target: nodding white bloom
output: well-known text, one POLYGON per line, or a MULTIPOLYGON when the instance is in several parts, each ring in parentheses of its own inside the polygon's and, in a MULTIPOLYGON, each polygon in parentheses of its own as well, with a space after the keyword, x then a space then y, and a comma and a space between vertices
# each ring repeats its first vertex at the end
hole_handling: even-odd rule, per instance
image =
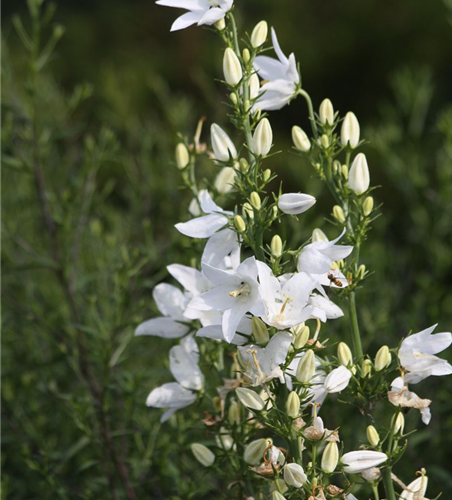
POLYGON ((232 212, 222 210, 222 208, 215 204, 207 190, 200 190, 198 197, 202 212, 208 215, 201 216, 184 223, 179 223, 175 225, 176 229, 184 235, 195 238, 208 238, 212 236, 226 225, 228 221, 227 215, 232 215, 232 212))
POLYGON ((204 377, 198 365, 199 357, 198 347, 192 336, 184 337, 179 346, 174 346, 170 351, 170 369, 177 382, 167 383, 153 390, 147 398, 146 405, 150 407, 161 408, 168 408, 161 418, 161 422, 165 421, 173 415, 177 410, 190 405, 196 401, 197 397, 195 391, 201 390, 204 384, 204 377))
POLYGON ((223 311, 222 323, 224 338, 227 342, 231 342, 237 330, 239 324, 247 312, 251 312, 254 315, 261 316, 264 312, 263 304, 259 294, 259 286, 257 282, 258 269, 256 263, 256 259, 253 257, 247 259, 239 265, 236 271, 225 271, 221 269, 215 268, 207 264, 203 264, 203 271, 206 276, 215 286, 209 291, 193 299, 189 304, 190 307, 202 311, 223 311))
POLYGON ((217 0, 213 1, 205 0, 156 0, 158 5, 184 9, 189 11, 176 19, 171 28, 171 31, 175 31, 184 29, 194 24, 201 25, 212 25, 224 18, 226 14, 231 8, 233 4, 233 0, 217 0))
POLYGON ((312 196, 307 194, 299 193, 288 193, 280 196, 278 200, 278 206, 282 212, 291 215, 297 215, 302 213, 306 211, 310 208, 316 203, 316 199, 312 196))
POLYGON ((344 471, 347 473, 358 473, 370 468, 376 467, 386 461, 388 457, 385 453, 368 450, 361 450, 357 451, 349 452, 343 455, 341 460, 344 465, 344 471))
POLYGON ((345 117, 341 129, 341 142, 344 147, 348 145, 352 148, 356 148, 359 142, 360 136, 360 126, 357 118, 355 114, 351 112, 348 112, 345 117))
POLYGON ((226 193, 230 192, 233 187, 236 176, 236 172, 233 168, 229 167, 223 167, 220 171, 215 180, 214 185, 218 192, 222 194, 226 194, 226 193))
POLYGON ((305 272, 311 274, 321 274, 328 273, 331 269, 333 261, 344 259, 353 251, 353 246, 343 245, 335 245, 342 238, 345 233, 345 228, 338 238, 331 241, 316 241, 304 247, 299 256, 297 265, 300 272, 305 272))
POLYGON ((178 338, 184 336, 190 331, 190 327, 184 323, 189 321, 184 314, 189 301, 188 297, 180 290, 176 286, 163 283, 156 286, 153 290, 153 297, 159 310, 164 316, 148 320, 140 324, 135 331, 136 336, 146 335, 155 336, 166 338, 178 338))
POLYGON ((398 355, 401 365, 408 371, 403 378, 406 383, 417 383, 431 375, 436 376, 440 376, 447 375, 452 373, 452 366, 445 360, 434 355, 449 347, 452 342, 452 336, 450 332, 444 332, 431 335, 437 324, 416 334, 411 335, 403 340, 398 355))
POLYGON ((237 151, 233 143, 226 132, 217 124, 213 123, 211 126, 211 138, 212 148, 214 153, 215 159, 222 161, 227 162, 232 158, 233 160, 237 155, 237 151))
POLYGON ((350 169, 348 177, 348 187, 357 194, 360 195, 367 191, 369 187, 370 183, 370 177, 368 165, 366 157, 363 153, 359 153, 355 158, 350 169))
POLYGON ((237 86, 242 79, 243 75, 241 64, 237 56, 232 48, 228 47, 224 52, 223 63, 223 71, 225 79, 228 84, 232 86, 237 86))
POLYGON ((256 56, 254 63, 254 67, 262 79, 266 81, 261 88, 261 95, 256 102, 255 106, 264 111, 278 110, 290 102, 296 93, 300 80, 297 68, 295 57, 293 53, 287 58, 281 49, 274 28, 271 29, 273 45, 278 60, 267 56, 256 56))
POLYGON ((432 401, 428 399, 422 399, 416 394, 408 390, 408 386, 406 386, 402 377, 397 377, 391 384, 391 389, 388 393, 388 399, 393 405, 408 408, 415 408, 420 411, 422 420, 425 425, 429 425, 431 418, 431 412, 429 407, 432 401))
POLYGON ((274 276, 269 266, 259 261, 257 263, 259 271, 260 293, 265 306, 265 313, 261 316, 264 322, 279 329, 284 329, 293 327, 305 321, 311 316, 312 310, 308 303, 310 298, 310 294, 316 285, 316 280, 304 273, 297 273, 283 284, 279 279, 274 276))
POLYGON ((428 478, 425 474, 425 470, 424 469, 421 471, 422 475, 414 480, 404 489, 400 496, 400 500, 428 500, 424 498, 425 496, 428 484, 428 478))
POLYGON ((239 347, 240 359, 244 367, 244 375, 250 379, 251 386, 259 386, 274 378, 284 379, 284 375, 280 367, 281 364, 285 362, 289 348, 292 342, 292 338, 290 334, 285 332, 280 332, 273 336, 265 348, 260 347, 256 345, 248 345, 239 347))
POLYGON ((298 464, 294 463, 284 465, 284 481, 289 485, 300 489, 307 480, 307 477, 302 467, 298 464))
POLYGON ((254 132, 252 140, 252 145, 253 153, 258 156, 264 156, 268 154, 271 148, 273 139, 273 134, 271 126, 269 121, 267 118, 263 118, 258 124, 254 132))

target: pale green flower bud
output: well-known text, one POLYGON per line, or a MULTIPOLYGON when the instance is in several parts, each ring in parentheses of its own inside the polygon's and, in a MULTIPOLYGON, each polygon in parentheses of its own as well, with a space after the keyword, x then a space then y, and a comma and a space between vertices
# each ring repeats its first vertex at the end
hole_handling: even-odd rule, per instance
POLYGON ((248 63, 251 57, 250 53, 248 48, 244 48, 242 52, 242 56, 245 63, 248 63))
POLYGON ((319 114, 320 120, 322 124, 327 124, 332 125, 334 121, 334 109, 332 103, 329 99, 324 99, 321 104, 319 110, 319 114))
POLYGON ((254 211, 251 205, 247 202, 243 205, 242 210, 242 212, 244 217, 247 216, 251 219, 254 219, 254 211))
POLYGON ((285 498, 282 494, 275 490, 275 491, 272 492, 272 500, 286 500, 286 496, 285 498))
POLYGON ((341 172, 343 176, 347 181, 349 174, 348 166, 344 164, 341 167, 341 172))
POLYGON ((340 161, 336 160, 333 163, 332 167, 333 169, 333 173, 336 174, 340 171, 341 167, 340 161))
POLYGON ((251 36, 251 44, 253 48, 257 48, 263 45, 267 39, 268 31, 268 27, 267 22, 263 20, 256 25, 253 30, 251 36))
POLYGON ((220 172, 216 178, 214 183, 215 187, 219 193, 224 194, 230 192, 233 187, 235 178, 236 178, 236 174, 235 170, 231 167, 223 167, 220 172))
POLYGON ((259 121, 262 113, 262 110, 259 108, 255 108, 255 110, 253 118, 256 122, 259 121))
POLYGON ((299 362, 296 374, 297 381, 304 383, 308 383, 312 378, 314 374, 315 370, 315 356, 313 350, 308 350, 299 362))
POLYGON ((294 391, 292 391, 289 395, 287 400, 286 403, 286 412, 289 417, 294 419, 298 417, 299 416, 300 406, 300 400, 298 394, 294 391))
POLYGON ((239 60, 232 48, 228 47, 225 51, 223 59, 223 71, 225 80, 229 85, 234 86, 238 85, 241 80, 243 76, 241 65, 239 60))
POLYGON ((260 88, 260 82, 257 73, 253 73, 249 79, 249 84, 248 82, 249 90, 249 95, 251 100, 253 100, 257 98, 259 94, 260 88))
POLYGON ((339 458, 339 451, 336 442, 329 442, 325 448, 322 455, 321 466, 322 470, 328 473, 333 473, 337 466, 339 458))
POLYGON ((371 425, 370 424, 367 428, 366 433, 368 441, 372 447, 377 447, 380 441, 380 437, 375 427, 371 425))
POLYGON ((253 207, 257 210, 259 210, 261 207, 261 199, 258 193, 254 191, 254 192, 251 193, 250 198, 250 202, 253 207))
POLYGON ((263 173, 263 181, 266 182, 270 179, 272 173, 270 169, 266 169, 263 173))
POLYGON ((200 464, 201 463, 204 467, 208 467, 214 464, 215 456, 213 452, 203 445, 198 443, 191 444, 191 449, 193 454, 200 464))
POLYGON ((367 161, 366 157, 363 153, 359 153, 355 158, 350 169, 348 180, 348 187, 357 194, 360 195, 367 191, 369 187, 370 183, 370 175, 367 161))
POLYGON ((365 377, 370 375, 372 370, 372 363, 369 359, 365 359, 362 364, 362 368, 361 373, 362 371, 362 377, 365 377))
POLYGON ((277 205, 274 205, 272 209, 272 215, 273 219, 276 219, 278 216, 278 209, 277 205))
POLYGON ((272 129, 270 123, 267 118, 263 118, 259 123, 254 131, 252 145, 253 153, 258 156, 264 156, 268 154, 270 150, 272 145, 273 137, 272 129))
POLYGON ((233 92, 232 94, 231 92, 229 96, 231 101, 234 105, 236 105, 238 101, 237 94, 233 92))
POLYGON ((297 149, 304 152, 308 152, 311 148, 311 144, 309 139, 306 133, 298 126, 292 126, 292 140, 295 147, 297 149))
POLYGON ((343 224, 346 220, 344 211, 343 210, 339 205, 335 205, 333 208, 333 212, 332 213, 335 218, 341 223, 343 224))
POLYGON ((277 258, 281 257, 282 253, 282 241, 279 235, 274 235, 271 241, 271 252, 273 257, 277 258))
POLYGON ((304 347, 306 344, 309 338, 310 334, 310 330, 308 326, 303 324, 300 328, 300 325, 298 325, 291 330, 294 332, 295 338, 294 336, 293 344, 296 349, 300 349, 304 347))
POLYGON ((322 134, 320 142, 322 147, 325 149, 326 149, 330 146, 330 142, 328 136, 326 134, 322 134))
POLYGON ((352 364, 352 353, 348 345, 344 342, 340 342, 338 345, 337 351, 337 355, 340 363, 345 366, 352 364))
POLYGON ((231 425, 239 425, 240 421, 240 408, 238 403, 234 401, 230 406, 228 412, 228 420, 231 425))
POLYGON ((246 112, 250 109, 250 102, 249 100, 245 100, 243 105, 245 113, 246 112))
POLYGON ((250 389, 246 388, 237 388, 236 391, 237 396, 241 402, 244 406, 250 409, 258 410, 262 410, 264 408, 265 404, 259 395, 254 391, 250 389))
POLYGON ((190 158, 188 150, 184 143, 180 143, 176 146, 175 153, 176 164, 179 170, 183 170, 189 164, 190 158))
POLYGON ((327 237, 324 232, 320 229, 319 228, 315 228, 312 233, 312 242, 327 242, 329 241, 327 237))
POLYGON ((348 145, 352 148, 356 148, 359 142, 360 136, 360 126, 358 121, 354 113, 348 112, 345 117, 341 129, 341 142, 344 147, 348 145))
POLYGON ((363 279, 366 271, 366 266, 363 264, 362 264, 358 267, 357 274, 358 279, 363 279))
POLYGON ((392 358, 391 354, 389 350, 388 346, 382 346, 377 353, 375 359, 374 363, 376 371, 380 371, 389 366, 391 362, 392 358))
POLYGON ((272 445, 272 440, 267 438, 263 438, 261 439, 255 440, 249 443, 245 448, 244 454, 244 458, 245 462, 251 465, 255 465, 259 464, 263 462, 263 456, 265 451, 268 447, 272 445))
POLYGON ((239 162, 239 166, 242 173, 247 173, 249 169, 249 165, 248 161, 245 158, 241 158, 239 162))
POLYGON ((394 428, 394 433, 396 434, 400 432, 402 434, 403 434, 405 423, 405 419, 403 413, 398 413, 398 414, 395 421, 394 428))
POLYGON ((234 218, 234 224, 238 232, 243 232, 246 230, 246 226, 244 221, 242 217, 240 215, 236 215, 234 218))
POLYGON ((226 26, 225 20, 226 19, 222 18, 214 24, 216 28, 220 31, 222 31, 224 30, 226 26))
POLYGON ((252 321, 252 330, 254 338, 257 344, 266 344, 269 340, 269 334, 268 329, 264 322, 259 318, 257 316, 253 316, 252 321))
POLYGON ((363 203, 363 212, 365 216, 368 216, 373 210, 374 204, 374 200, 372 196, 367 196, 369 197, 366 197, 363 203))

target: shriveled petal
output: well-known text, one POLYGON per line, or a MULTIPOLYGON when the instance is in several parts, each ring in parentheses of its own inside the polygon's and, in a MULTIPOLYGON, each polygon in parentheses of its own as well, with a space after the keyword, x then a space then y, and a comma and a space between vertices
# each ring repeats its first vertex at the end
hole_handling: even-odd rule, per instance
POLYGON ((215 214, 210 214, 208 215, 196 218, 184 223, 179 223, 175 225, 176 229, 183 234, 193 238, 209 238, 226 225, 228 221, 226 216, 215 214))
POLYGON ((135 331, 135 336, 140 336, 144 335, 155 336, 165 338, 178 338, 187 334, 190 330, 189 326, 179 323, 170 318, 162 317, 146 320, 138 326, 135 331))

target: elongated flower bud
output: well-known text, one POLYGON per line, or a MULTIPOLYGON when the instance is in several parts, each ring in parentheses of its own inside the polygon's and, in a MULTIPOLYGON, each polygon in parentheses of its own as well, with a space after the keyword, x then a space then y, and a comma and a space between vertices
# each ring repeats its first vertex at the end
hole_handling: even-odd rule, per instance
POLYGON ((242 211, 244 217, 247 216, 251 219, 254 219, 254 211, 250 203, 247 202, 243 204, 242 211))
POLYGON ((226 26, 225 20, 226 19, 222 18, 214 24, 216 28, 220 31, 222 31, 224 30, 226 26))
POLYGON ((329 241, 327 237, 324 232, 320 229, 319 228, 315 228, 312 233, 312 242, 327 242, 329 241))
POLYGON ((381 464, 387 460, 387 455, 381 452, 374 451, 368 450, 361 450, 347 453, 342 456, 342 461, 344 465, 344 469, 346 473, 358 473, 370 468, 375 467, 381 464))
POLYGON ((242 52, 242 57, 245 63, 248 63, 251 57, 250 52, 248 48, 244 48, 242 52))
POLYGON ((258 193, 254 191, 253 191, 250 196, 250 202, 253 207, 257 210, 260 210, 261 206, 261 199, 258 193))
POLYGON ((306 481, 307 481, 307 477, 302 467, 298 464, 294 463, 284 465, 284 479, 287 484, 296 488, 301 488, 306 481))
POLYGON ((264 322, 259 318, 257 316, 253 316, 252 321, 252 329, 254 338, 257 344, 266 344, 269 340, 269 334, 268 329, 264 322))
POLYGON ((226 132, 218 125, 214 123, 211 126, 211 139, 213 152, 216 159, 222 161, 228 161, 232 158, 235 158, 237 155, 237 151, 233 143, 226 132))
POLYGON ((310 330, 308 326, 304 325, 299 328, 298 327, 298 326, 293 328, 292 330, 295 336, 293 342, 293 344, 296 349, 300 349, 304 347, 306 344, 309 338, 310 334, 310 330))
POLYGON ((343 366, 341 366, 331 371, 327 376, 325 380, 324 385, 325 390, 329 393, 333 393, 340 392, 347 387, 348 384, 352 375, 351 371, 343 366))
POLYGON ((223 167, 217 176, 214 183, 215 187, 219 193, 224 194, 228 193, 233 188, 234 182, 236 175, 236 173, 234 169, 230 167, 223 167))
POLYGON ((279 492, 275 490, 275 491, 272 492, 272 500, 286 500, 286 497, 285 497, 279 492))
POLYGON ((249 169, 249 165, 248 161, 244 158, 241 158, 239 162, 239 165, 240 169, 243 173, 247 173, 249 169))
POLYGON ((320 143, 323 148, 326 149, 330 146, 330 141, 327 135, 323 133, 320 139, 320 143))
POLYGON ((372 196, 367 196, 369 197, 366 197, 363 203, 363 212, 365 216, 368 216, 373 210, 374 204, 374 200, 372 196))
POLYGON ((246 225, 243 219, 240 215, 236 215, 234 218, 234 224, 238 232, 244 232, 246 229, 246 225))
POLYGON ((350 169, 348 180, 348 187, 358 195, 362 194, 368 190, 370 183, 370 177, 368 165, 366 157, 363 153, 359 153, 355 158, 350 169))
POLYGON ((281 257, 282 253, 282 241, 279 235, 274 235, 271 241, 271 252, 273 257, 277 258, 281 257))
POLYGON ((358 121, 354 113, 348 112, 345 117, 341 129, 341 142, 344 147, 348 145, 352 148, 356 148, 359 142, 360 136, 360 126, 358 121))
POLYGON ((292 140, 296 149, 304 152, 308 152, 311 148, 311 144, 309 139, 306 133, 298 126, 292 126, 292 140))
POLYGON ((290 393, 286 402, 286 412, 289 417, 294 419, 298 417, 299 416, 300 408, 300 399, 298 395, 295 391, 290 392, 290 393))
POLYGON ((298 381, 304 383, 308 383, 312 378, 314 374, 315 370, 315 356, 313 350, 308 350, 301 359, 298 365, 296 373, 296 377, 298 381))
POLYGON ((398 414, 395 421, 394 428, 394 433, 396 434, 400 432, 402 434, 403 434, 405 423, 405 419, 403 413, 398 413, 398 414))
POLYGON ((263 118, 259 123, 254 131, 252 145, 253 149, 253 153, 258 156, 264 156, 268 154, 271 148, 273 139, 273 134, 272 129, 270 123, 267 118, 263 118))
POLYGON ((367 428, 366 433, 368 441, 372 447, 375 447, 379 445, 380 439, 378 432, 374 426, 370 425, 367 428))
POLYGON ((347 165, 343 164, 341 167, 341 172, 344 178, 347 179, 348 179, 349 173, 347 165))
POLYGON ((330 473, 334 472, 337 466, 339 458, 339 451, 336 442, 329 442, 325 448, 322 457, 321 463, 321 467, 325 472, 330 473))
POLYGON ((230 406, 228 412, 228 420, 230 425, 239 425, 240 421, 240 409, 238 404, 235 400, 230 406))
POLYGON ((333 208, 333 215, 341 224, 345 223, 346 219, 345 214, 343 210, 339 205, 335 205, 333 208))
POLYGON ((270 179, 271 175, 272 174, 271 169, 267 169, 263 172, 263 176, 262 177, 264 182, 266 182, 270 179))
POLYGON ((223 59, 223 69, 225 80, 229 85, 234 86, 238 85, 241 80, 243 76, 241 65, 239 60, 232 48, 226 48, 223 59))
POLYGON ((306 211, 310 208, 316 203, 316 199, 312 196, 307 194, 301 193, 288 193, 280 196, 278 200, 278 206, 280 210, 287 214, 292 215, 298 215, 306 211))
POLYGON ((253 48, 257 48, 263 45, 267 39, 268 31, 268 25, 266 21, 260 21, 255 27, 252 32, 251 37, 251 44, 253 48))
POLYGON ((260 82, 257 73, 253 73, 250 78, 248 83, 249 87, 249 95, 251 100, 253 100, 257 98, 259 94, 260 88, 260 82))
POLYGON ((268 446, 272 444, 272 439, 263 438, 262 439, 258 439, 251 442, 245 447, 244 458, 245 462, 251 465, 255 465, 259 464, 263 462, 263 458, 264 453, 268 446))
POLYGON ((340 342, 338 345, 337 351, 337 355, 340 363, 345 366, 352 364, 352 353, 348 345, 344 342, 340 342))
POLYGON ((237 396, 241 402, 244 406, 250 409, 258 410, 262 410, 266 404, 264 402, 256 392, 250 389, 246 388, 237 388, 236 391, 237 396))
POLYGON ((184 143, 180 143, 176 146, 175 153, 176 164, 179 170, 183 170, 189 164, 190 158, 188 150, 184 143))
POLYGON ((198 443, 191 444, 191 449, 193 454, 200 464, 201 463, 204 467, 208 467, 214 464, 215 456, 213 452, 203 445, 198 443))
POLYGON ((366 377, 370 375, 372 370, 372 363, 369 359, 365 359, 362 364, 361 373, 362 373, 362 377, 366 377))
POLYGON ((377 353, 375 359, 374 363, 376 371, 380 371, 389 366, 391 362, 392 358, 391 354, 389 350, 388 346, 382 346, 377 353))
POLYGON ((319 114, 320 120, 322 124, 327 124, 332 125, 334 121, 334 109, 332 103, 329 99, 324 99, 321 104, 319 110, 319 114))

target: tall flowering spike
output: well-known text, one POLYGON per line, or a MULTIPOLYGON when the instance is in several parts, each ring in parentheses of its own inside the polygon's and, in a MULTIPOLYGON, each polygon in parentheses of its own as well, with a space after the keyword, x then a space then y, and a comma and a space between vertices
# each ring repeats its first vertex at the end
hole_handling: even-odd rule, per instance
POLYGON ((253 153, 258 156, 264 156, 268 154, 271 148, 273 139, 273 134, 272 129, 270 123, 267 118, 263 118, 259 123, 254 131, 252 145, 253 149, 253 153))
POLYGON ((352 148, 356 148, 359 142, 360 136, 360 126, 357 118, 354 113, 348 112, 345 117, 341 129, 341 143, 343 147, 349 146, 352 148))
POLYGON ((263 20, 256 25, 251 35, 251 45, 255 48, 262 46, 265 42, 267 38, 268 32, 268 26, 267 22, 263 20))
POLYGON ((237 86, 242 79, 243 75, 241 64, 237 56, 232 48, 228 47, 225 51, 223 59, 223 71, 225 80, 229 85, 233 86, 237 86))
POLYGON ((217 124, 213 123, 211 126, 211 136, 212 148, 216 159, 222 161, 226 162, 233 158, 237 157, 237 151, 233 143, 226 132, 217 124))
POLYGON ((367 191, 369 187, 370 183, 370 177, 368 165, 366 157, 363 153, 359 153, 355 158, 350 169, 348 179, 348 187, 357 194, 360 195, 367 191))
POLYGON ((332 125, 334 122, 334 110, 332 102, 328 99, 324 99, 321 104, 319 110, 319 114, 320 120, 322 124, 327 125, 325 124, 332 125))

